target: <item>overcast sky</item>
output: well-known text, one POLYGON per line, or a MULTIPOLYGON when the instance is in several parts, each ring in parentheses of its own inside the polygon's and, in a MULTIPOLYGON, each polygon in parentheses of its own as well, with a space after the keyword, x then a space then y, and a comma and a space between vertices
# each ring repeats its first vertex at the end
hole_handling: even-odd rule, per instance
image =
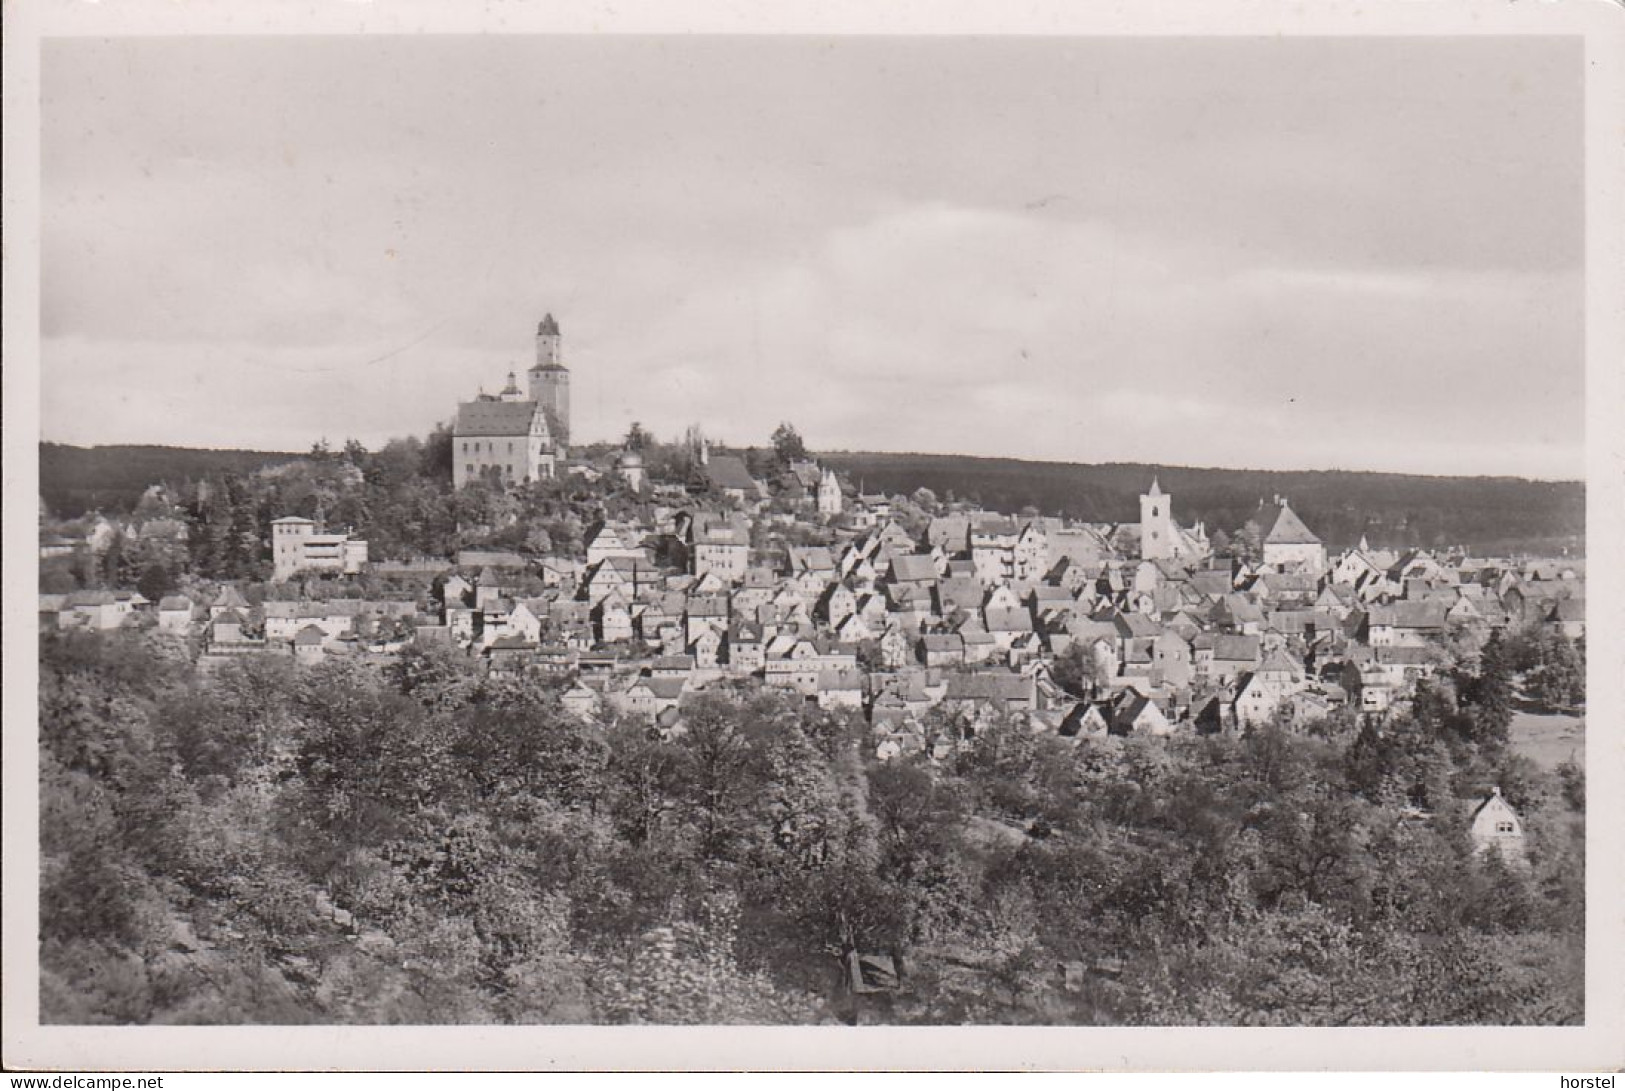
POLYGON ((665 436, 693 422, 729 443, 764 443, 778 421, 791 420, 814 449, 914 450, 1079 461, 1582 477, 1583 201, 1580 43, 1564 39, 1273 39, 437 37, 51 40, 43 50, 43 438, 304 450, 313 441, 420 434, 531 361, 536 320, 550 310, 562 324, 579 440, 617 438, 634 419, 665 436))

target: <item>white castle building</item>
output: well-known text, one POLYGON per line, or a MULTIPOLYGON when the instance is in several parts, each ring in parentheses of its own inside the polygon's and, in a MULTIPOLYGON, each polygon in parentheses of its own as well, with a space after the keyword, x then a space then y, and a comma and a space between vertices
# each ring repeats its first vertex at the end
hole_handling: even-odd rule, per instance
POLYGON ((520 392, 513 372, 509 373, 507 385, 498 396, 480 394, 475 400, 459 404, 453 436, 453 482, 458 489, 472 481, 497 478, 509 483, 522 483, 555 477, 568 448, 570 423, 569 372, 561 361, 561 333, 555 318, 549 313, 539 324, 536 337, 536 361, 528 372, 528 393, 520 392))

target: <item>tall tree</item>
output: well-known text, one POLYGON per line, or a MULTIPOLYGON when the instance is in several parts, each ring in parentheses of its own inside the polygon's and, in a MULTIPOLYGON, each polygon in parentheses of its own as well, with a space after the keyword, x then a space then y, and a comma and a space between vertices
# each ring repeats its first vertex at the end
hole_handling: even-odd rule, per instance
POLYGON ((771 442, 780 465, 787 466, 794 461, 801 461, 807 459, 807 451, 801 436, 794 426, 788 422, 782 422, 772 433, 771 442))
POLYGON ((629 451, 642 452, 654 444, 654 437, 637 421, 633 421, 623 442, 625 449, 629 451))

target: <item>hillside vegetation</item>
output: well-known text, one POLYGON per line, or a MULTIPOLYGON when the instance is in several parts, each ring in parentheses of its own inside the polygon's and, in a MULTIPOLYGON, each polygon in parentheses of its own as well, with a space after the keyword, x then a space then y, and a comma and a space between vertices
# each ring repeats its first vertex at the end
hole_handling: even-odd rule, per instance
POLYGON ((289 658, 247 657, 200 677, 177 641, 130 632, 50 634, 40 647, 40 1016, 45 1023, 817 1023, 1302 1026, 1575 1024, 1584 1021, 1584 771, 1570 764, 1547 772, 1506 747, 1506 658, 1486 654, 1482 673, 1418 693, 1415 711, 1384 726, 1309 736, 1274 726, 1235 737, 1066 740, 1002 716, 967 733, 949 716, 927 721, 934 737, 958 739, 951 759, 879 762, 860 714, 828 711, 751 684, 716 688, 684 705, 684 731, 663 737, 638 720, 568 713, 553 683, 506 682, 449 650, 411 649, 382 671, 348 659, 301 671, 289 658), (1523 818, 1533 860, 1526 870, 1474 853, 1465 830, 1488 785, 1499 785, 1523 818), (896 972, 869 995, 845 987, 856 956, 896 972))
POLYGON ((300 457, 294 453, 225 449, 203 449, 140 445, 123 445, 86 448, 53 443, 40 444, 40 495, 52 513, 71 519, 91 510, 124 512, 132 509, 150 485, 162 482, 176 485, 230 473, 243 474, 300 457))
MULTIPOLYGON (((1338 471, 1264 471, 1120 464, 1089 465, 945 455, 843 452, 819 456, 865 491, 907 495, 923 487, 943 498, 973 499, 994 510, 1016 513, 1025 510, 1103 522, 1134 521, 1138 516, 1138 497, 1154 474, 1174 499, 1176 515, 1184 523, 1202 520, 1210 531, 1234 531, 1246 522, 1262 499, 1281 494, 1333 550, 1356 543, 1364 533, 1377 548, 1462 546, 1479 553, 1578 554, 1584 550, 1584 483, 1501 478, 1435 477, 1338 471)), ((132 509, 148 486, 161 481, 175 486, 212 476, 243 474, 301 457, 292 453, 146 446, 76 447, 45 442, 40 448, 40 495, 53 514, 70 519, 92 509, 118 513, 132 509)))

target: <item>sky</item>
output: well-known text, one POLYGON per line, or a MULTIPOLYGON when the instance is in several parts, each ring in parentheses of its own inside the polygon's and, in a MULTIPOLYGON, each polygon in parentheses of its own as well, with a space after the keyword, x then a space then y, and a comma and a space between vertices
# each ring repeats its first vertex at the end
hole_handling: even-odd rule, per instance
POLYGON ((1584 468, 1582 79, 1580 42, 1562 38, 1271 38, 431 36, 49 39, 42 51, 42 438, 71 444, 139 443, 305 450, 315 441, 421 435, 531 361, 536 322, 549 311, 561 322, 578 441, 615 440, 635 421, 664 437, 697 422, 715 441, 760 445, 785 420, 816 450, 924 451, 1065 461, 1581 478, 1584 468))

